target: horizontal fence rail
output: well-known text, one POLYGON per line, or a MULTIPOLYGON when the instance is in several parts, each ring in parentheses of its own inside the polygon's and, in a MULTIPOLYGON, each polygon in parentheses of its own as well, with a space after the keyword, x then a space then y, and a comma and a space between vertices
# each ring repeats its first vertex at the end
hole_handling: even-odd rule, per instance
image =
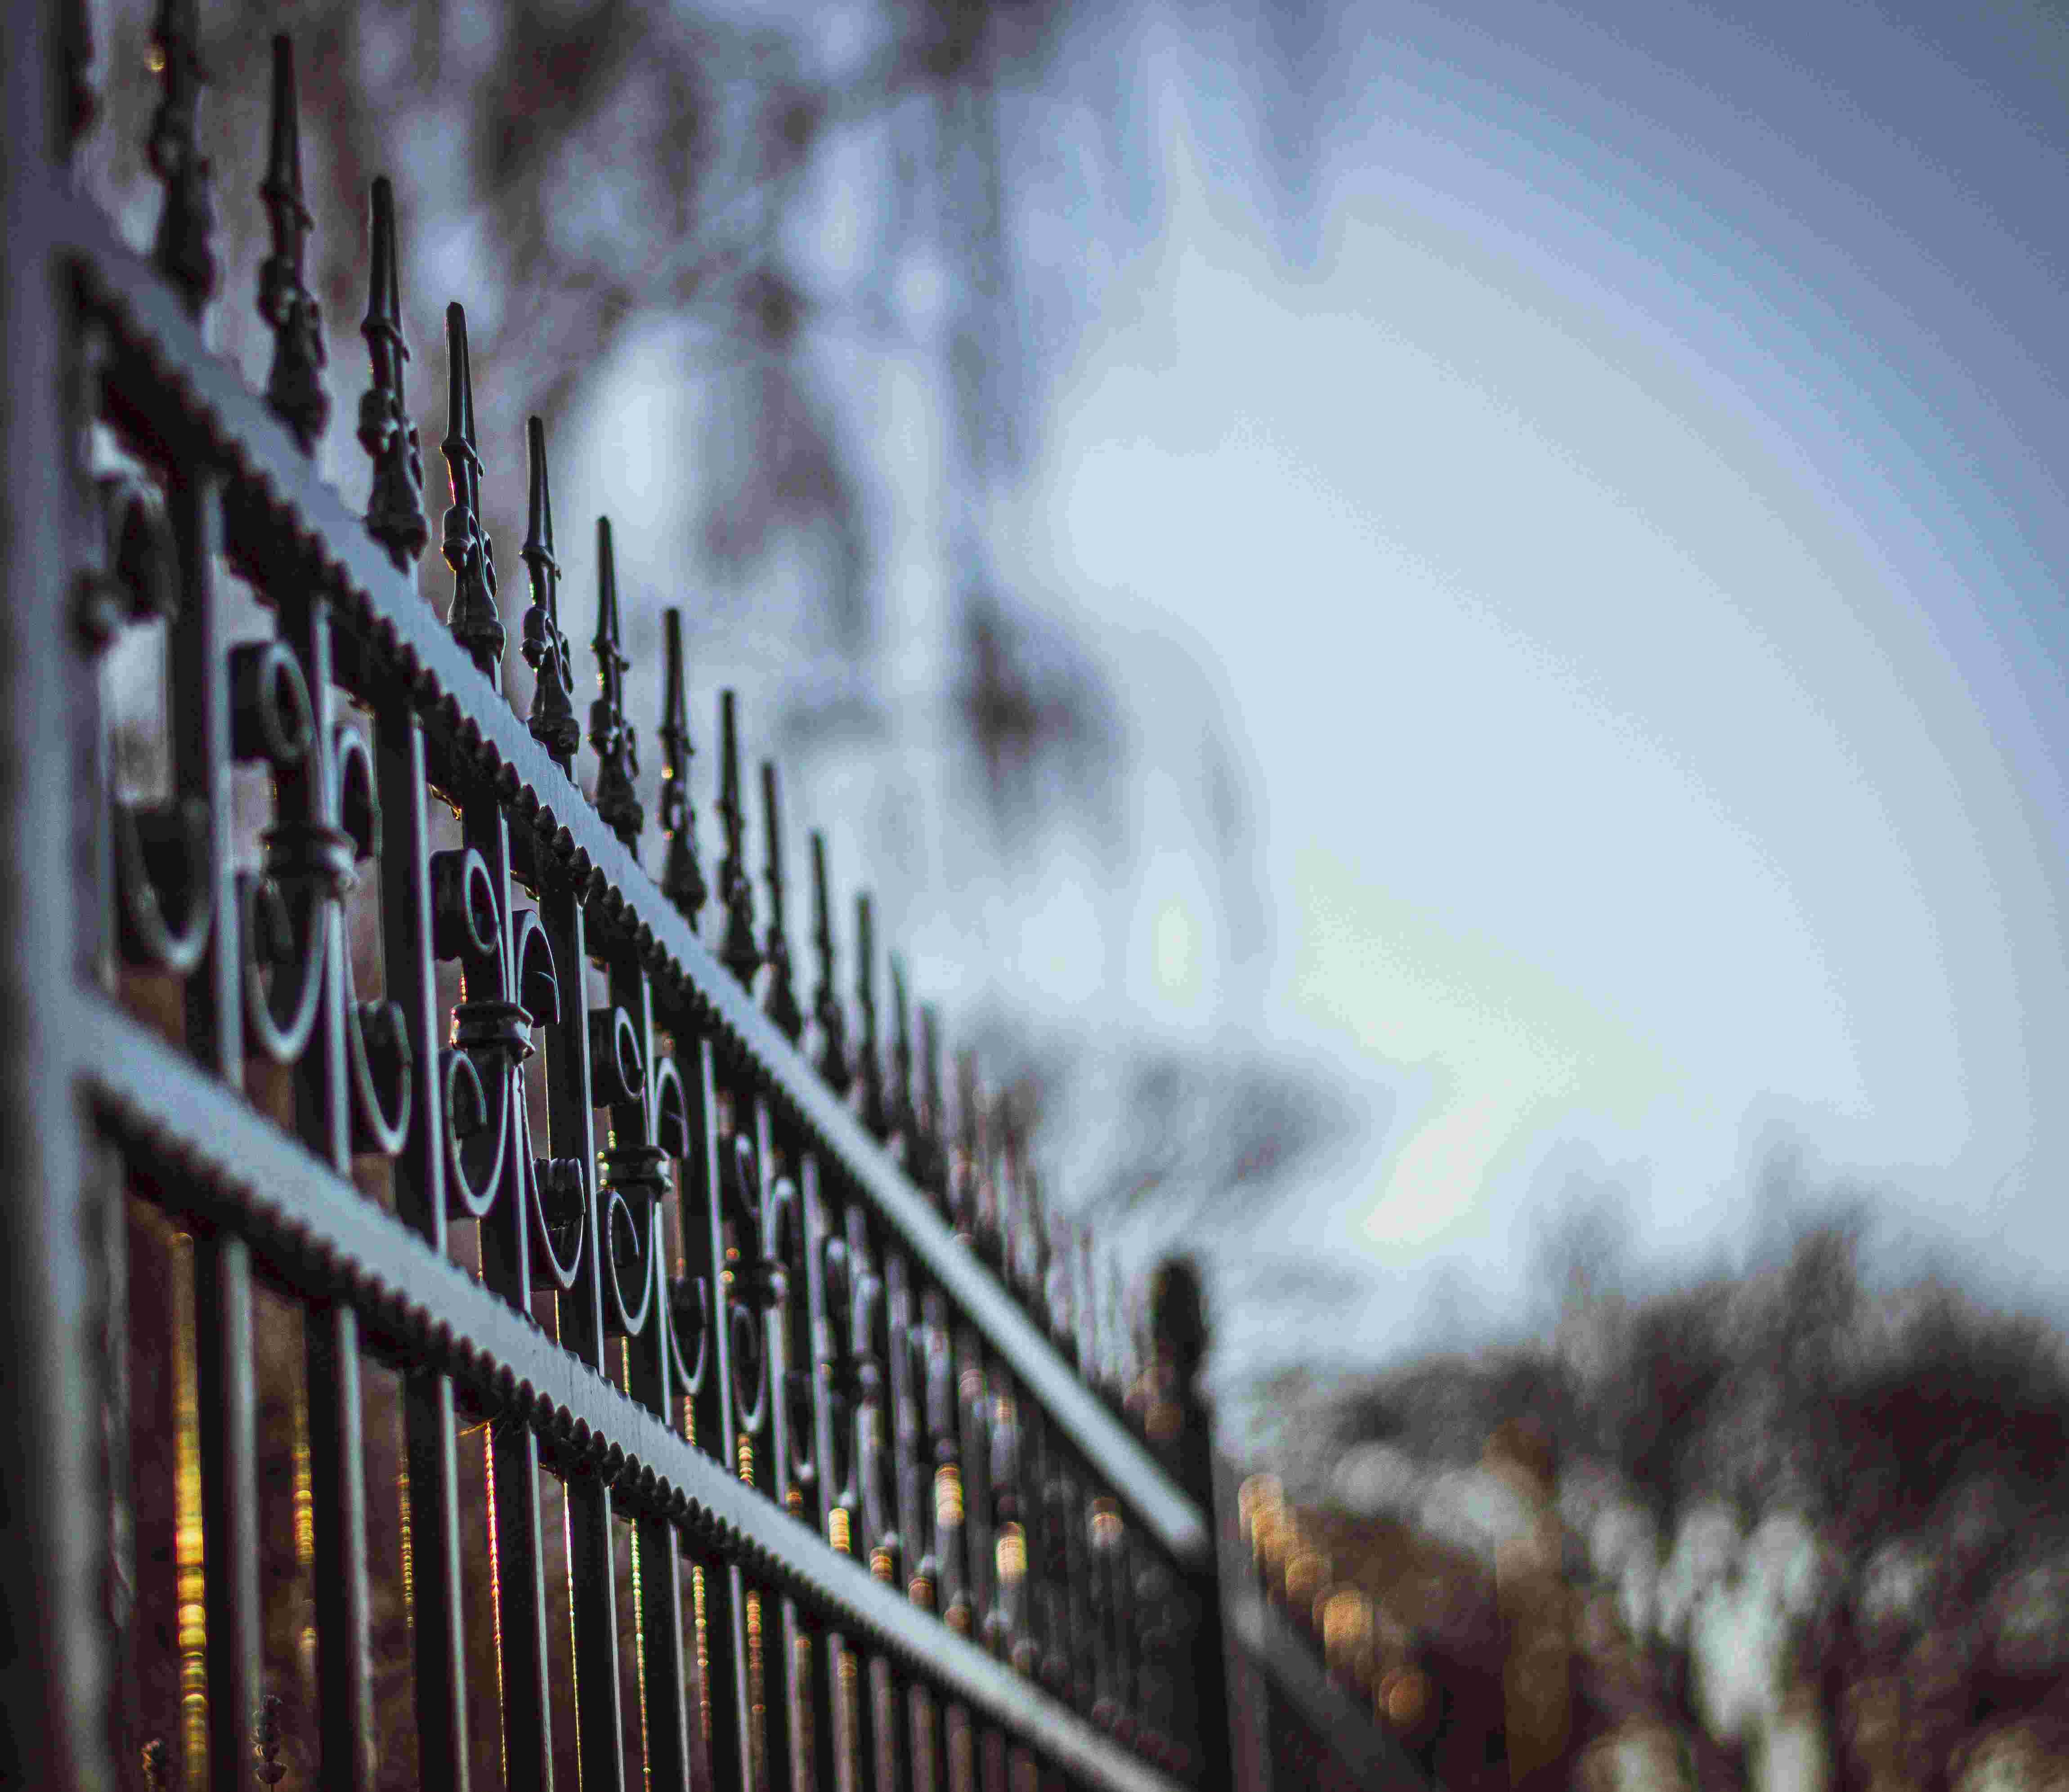
MULTIPOLYGON (((1085 1239, 1045 1216, 1017 1112, 986 1095, 967 1057, 946 1089, 932 1011, 914 1030, 897 959, 882 1032, 867 898, 858 902, 851 1043, 821 841, 811 837, 814 989, 798 996, 777 770, 760 767, 760 828, 750 830, 733 696, 721 698, 715 802, 724 851, 708 874, 699 852, 679 616, 668 612, 658 784, 643 783, 608 520, 594 535, 594 699, 579 713, 544 429, 527 430, 528 531, 499 574, 481 511, 484 479, 513 474, 478 440, 464 312, 449 307, 444 515, 425 509, 390 184, 374 181, 358 438, 371 466, 364 515, 315 473, 334 368, 304 267, 307 238, 292 47, 275 40, 258 307, 275 344, 263 393, 206 347, 201 322, 219 280, 192 0, 164 0, 151 54, 161 92, 147 136, 165 200, 148 258, 69 188, 63 157, 9 178, 11 295, 47 278, 61 330, 60 466, 10 470, 65 531, 71 703, 76 837, 26 874, 66 880, 78 947, 55 1028, 84 1120, 85 1192, 108 1305, 100 1436, 112 1735, 126 1783, 143 1786, 878 1787, 1204 1787, 1226 1783, 1218 1598, 1194 1346, 1161 1341, 1143 1363, 1108 1321, 1085 1239), (154 784, 110 722, 117 657, 153 687, 165 760, 154 784), (419 597, 414 566, 434 542, 453 576, 446 616, 419 597), (522 719, 501 687, 512 635, 535 678, 522 719), (650 797, 667 843, 658 877, 639 857, 650 797)), ((79 129, 91 112, 82 15, 60 7, 9 54, 54 57, 79 129)))

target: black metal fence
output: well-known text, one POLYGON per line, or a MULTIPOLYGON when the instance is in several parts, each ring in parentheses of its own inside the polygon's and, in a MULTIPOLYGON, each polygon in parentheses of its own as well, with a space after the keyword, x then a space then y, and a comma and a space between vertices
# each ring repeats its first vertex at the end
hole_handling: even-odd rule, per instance
POLYGON ((543 433, 531 426, 520 637, 537 691, 521 720, 499 686, 508 607, 480 512, 483 479, 515 475, 475 438, 464 313, 448 307, 447 616, 418 598, 413 568, 433 536, 423 503, 390 188, 375 182, 359 438, 371 461, 363 516, 316 478, 308 458, 341 373, 308 291, 292 50, 277 45, 259 308, 276 341, 263 397, 206 349, 198 324, 218 283, 191 6, 165 0, 152 59, 163 84, 147 140, 165 196, 151 257, 133 254, 67 179, 71 142, 92 113, 81 10, 17 8, 7 35, 6 599, 0 613, 0 812, 6 817, 4 1314, 7 1638, 0 1775, 38 1786, 1210 1786, 1232 1778, 1204 1422, 1188 1393, 1198 1338, 1159 1346, 1130 1421, 1071 1246, 1054 1244, 1013 1121, 965 1075, 949 1099, 931 1023, 914 1049, 902 988, 881 1031, 866 898, 844 973, 816 838, 809 1014, 791 967, 777 775, 761 768, 760 916, 730 697, 716 754, 724 854, 707 878, 697 849, 679 621, 670 616, 658 787, 643 786, 606 523, 595 540, 595 700, 579 715, 543 433), (119 791, 102 701, 109 650, 161 637, 167 768, 158 792, 119 791), (658 876, 636 854, 647 800, 668 841, 658 876), (593 802, 574 781, 584 736, 596 756, 593 802))

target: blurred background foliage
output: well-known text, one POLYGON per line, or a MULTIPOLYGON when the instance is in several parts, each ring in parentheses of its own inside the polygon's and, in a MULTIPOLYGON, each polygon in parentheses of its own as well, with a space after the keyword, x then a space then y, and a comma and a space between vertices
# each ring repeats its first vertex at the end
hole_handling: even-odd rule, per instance
MULTIPOLYGON (((1284 252, 1304 254, 1304 173, 1329 115, 1328 41, 1340 11, 1278 5, 1037 6, 995 0, 869 0, 836 6, 589 0, 494 6, 220 0, 199 7, 222 280, 207 323, 215 347, 261 382, 271 344, 254 308, 271 34, 295 39, 314 287, 325 319, 333 409, 318 462, 354 508, 365 501, 366 465, 351 431, 366 364, 353 332, 365 307, 369 183, 386 173, 397 190, 410 401, 424 445, 428 512, 445 503, 445 303, 467 307, 489 531, 511 564, 524 527, 524 419, 542 417, 552 460, 566 627, 587 677, 594 515, 612 516, 631 674, 628 707, 650 743, 659 715, 660 608, 681 606, 691 668, 695 800, 709 863, 716 690, 740 690, 748 751, 783 765, 792 886, 802 883, 806 829, 825 829, 839 885, 874 887, 879 931, 994 1080, 1033 1097, 1055 1208, 1093 1210, 1132 1274, 1163 1241, 1219 1216, 1239 1234, 1356 1117, 1332 1072, 1262 1047, 1251 1020, 1269 931, 1255 859, 1255 804, 1239 727, 1213 670, 1179 640, 1114 647, 1104 624, 1048 589, 1023 495, 1059 377, 1161 227, 1163 151, 1146 98, 1157 31, 1177 29, 1245 73, 1244 164, 1261 168, 1284 252), (1179 1026, 1142 1012, 1145 865, 1179 888, 1179 1026)), ((159 205, 138 126, 154 104, 151 0, 93 6, 94 76, 105 122, 84 145, 80 177, 141 248, 159 205)), ((521 712, 530 696, 507 575, 505 687, 521 712)), ((1260 1273, 1274 1298, 1328 1273, 1292 1255, 1260 1273)), ((451 592, 434 528, 419 583, 441 610, 451 592)), ((806 963, 802 894, 791 906, 794 954, 806 963)))

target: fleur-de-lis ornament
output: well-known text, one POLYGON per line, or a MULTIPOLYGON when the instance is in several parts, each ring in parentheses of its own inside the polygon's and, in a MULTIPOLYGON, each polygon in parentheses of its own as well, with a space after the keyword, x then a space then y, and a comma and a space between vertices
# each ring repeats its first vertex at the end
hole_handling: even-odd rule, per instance
POLYGON ((874 984, 875 963, 871 898, 865 891, 856 898, 857 973, 855 992, 860 1022, 860 1037, 857 1045, 851 1098, 858 1119, 873 1137, 885 1140, 891 1134, 892 1120, 886 1098, 874 984))
POLYGON ((734 693, 728 690, 721 694, 721 786, 718 804, 725 841, 725 853, 719 869, 719 898, 725 912, 725 930, 718 958, 750 990, 761 960, 754 935, 753 890, 744 861, 744 814, 740 796, 734 693))
POLYGON ((477 443, 464 307, 455 301, 447 309, 449 390, 447 432, 440 450, 447 463, 453 501, 444 517, 442 552, 455 578, 455 594, 447 621, 454 635, 490 682, 499 684, 505 632, 497 609, 492 548, 480 517, 481 463, 477 443))
POLYGON ((200 59, 195 0, 161 0, 153 30, 156 67, 162 87, 148 138, 147 161, 166 189, 153 246, 153 264, 179 294, 190 312, 198 320, 216 288, 220 273, 210 238, 214 226, 211 165, 198 151, 198 132, 200 91, 206 79, 200 59))
POLYGON ((624 706, 624 678, 630 663, 622 650, 612 535, 608 520, 599 517, 598 526, 599 582, 597 631, 593 641, 600 690, 591 707, 589 739, 599 759, 594 802, 600 816, 629 849, 636 851, 645 817, 635 791, 639 766, 635 731, 627 719, 624 706))
POLYGON ((813 1016, 816 1033, 814 1062, 820 1075, 836 1095, 846 1096, 854 1080, 847 1049, 845 1016, 835 986, 835 966, 823 834, 815 830, 810 834, 814 898, 814 942, 818 971, 813 998, 813 1016))
MULTIPOLYGON (((558 617, 557 589, 561 572, 555 553, 549 479, 542 420, 535 416, 528 419, 528 503, 527 536, 519 552, 528 574, 530 599, 522 621, 522 654, 535 674, 534 695, 527 727, 557 765, 572 776, 573 757, 582 736, 572 703, 573 684, 568 643, 558 617)), ((496 631, 500 648, 501 629, 496 631)))
POLYGON ((326 355, 318 303, 306 286, 305 243, 314 222, 303 193, 297 97, 292 40, 284 33, 273 39, 271 141, 267 172, 259 189, 269 215, 273 248, 259 267, 257 309, 275 332, 275 349, 266 396, 269 407, 285 423, 305 454, 312 453, 329 414, 330 401, 322 381, 326 355))
POLYGON ((803 1018, 794 993, 784 913, 786 890, 781 851, 781 817, 777 769, 772 761, 764 760, 761 766, 765 840, 765 879, 769 894, 769 918, 763 948, 764 961, 769 973, 764 998, 765 1010, 787 1038, 795 1041, 802 1031, 803 1018))
POLYGON ((385 175, 373 181, 371 196, 371 251, 368 307, 361 328, 372 360, 372 385, 361 398, 357 439, 373 462, 373 481, 365 519, 369 533, 386 548, 399 570, 407 572, 428 543, 428 528, 422 500, 422 471, 418 433, 406 406, 403 370, 410 355, 403 336, 398 296, 394 202, 390 182, 385 175))
POLYGON ((659 821, 668 841, 661 884, 663 892, 695 927, 708 894, 697 853, 694 808, 690 799, 688 777, 688 763, 694 752, 688 727, 680 611, 672 607, 663 611, 664 688, 662 721, 658 731, 663 750, 663 780, 659 804, 659 821))

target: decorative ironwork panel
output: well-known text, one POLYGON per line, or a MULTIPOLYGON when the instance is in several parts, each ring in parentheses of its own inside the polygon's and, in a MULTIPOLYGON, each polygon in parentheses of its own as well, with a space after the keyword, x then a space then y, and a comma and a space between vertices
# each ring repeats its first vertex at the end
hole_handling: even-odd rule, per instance
POLYGON ((791 856, 776 766, 761 763, 758 842, 741 780, 745 722, 730 691, 720 698, 712 883, 699 849, 681 619, 667 612, 657 788, 645 793, 610 523, 597 519, 594 566, 562 564, 544 428, 528 426, 520 648, 533 687, 522 719, 502 692, 506 629, 482 493, 518 475, 516 446, 480 439, 463 307, 447 306, 446 597, 427 606, 414 582, 430 536, 397 245, 407 189, 374 180, 353 502, 320 481, 311 459, 339 374, 311 291, 293 45, 275 40, 263 182, 269 247, 251 288, 273 345, 263 391, 206 349, 200 324, 221 285, 194 0, 164 0, 153 55, 161 96, 143 132, 165 198, 148 258, 64 187, 62 159, 91 112, 75 28, 50 39, 74 87, 8 278, 55 276, 61 295, 66 625, 86 747, 69 759, 80 849, 18 874, 64 881, 82 946, 51 1000, 110 1210, 139 1241, 137 1297, 111 1298, 111 1363, 139 1360, 123 1325, 163 1326, 170 1365, 148 1399, 111 1374, 108 1432, 149 1447, 170 1427, 165 1471, 109 1446, 113 1519, 169 1538, 169 1571, 109 1613, 112 1729, 146 1784, 549 1786, 575 1770, 588 1788, 1210 1784, 1214 1717, 1178 1694, 1211 1542, 1202 1505, 1133 1434, 1118 1401, 1129 1370, 1071 1240, 1054 1240, 1016 1116, 945 1044, 893 959, 887 1015, 866 894, 843 967, 823 841, 811 834, 809 963, 793 964, 791 856), (154 655, 166 763, 155 788, 124 784, 98 671, 118 654, 154 655), (563 599, 594 578, 595 689, 584 735, 563 599), (639 860, 649 803, 664 838, 656 876, 639 860), (178 1610, 163 1639, 137 1616, 145 1599, 178 1610), (585 743, 595 756, 593 803, 575 776, 585 743))

